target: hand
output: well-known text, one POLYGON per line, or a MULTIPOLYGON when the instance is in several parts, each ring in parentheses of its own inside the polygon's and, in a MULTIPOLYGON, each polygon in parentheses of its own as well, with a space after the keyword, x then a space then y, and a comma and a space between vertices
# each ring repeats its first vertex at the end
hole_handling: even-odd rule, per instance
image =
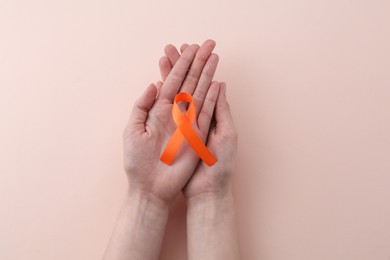
MULTIPOLYGON (((232 118, 226 96, 226 85, 218 83, 219 87, 219 91, 216 99, 211 100, 206 97, 204 104, 208 102, 216 103, 215 114, 214 127, 211 128, 208 134, 207 147, 219 160, 209 168, 203 161, 200 161, 191 178, 183 189, 183 192, 187 199, 187 237, 188 259, 239 259, 238 235, 236 226, 234 204, 231 189, 231 177, 234 170, 237 141, 237 135, 232 118)), ((160 69, 163 79, 170 73, 172 66, 179 55, 176 49, 172 49, 166 53, 167 57, 160 59, 160 69)), ((183 56, 189 45, 183 45, 181 50, 183 56)), ((206 113, 200 112, 198 120, 203 117, 206 113)), ((213 113, 210 108, 208 112, 213 113)), ((209 93, 212 89, 210 86, 209 93)), ((207 115, 208 118, 213 116, 207 115)))
MULTIPOLYGON (((189 199, 199 195, 203 195, 215 197, 222 197, 230 193, 231 176, 235 166, 235 162, 237 145, 237 135, 230 110, 226 95, 226 83, 220 84, 219 92, 215 100, 206 98, 205 105, 208 101, 212 104, 216 102, 215 117, 215 127, 211 128, 208 134, 207 148, 217 157, 218 161, 209 168, 204 162, 200 161, 193 175, 183 190, 184 195, 189 199)), ((171 45, 166 52, 166 56, 160 60, 160 71, 164 80, 171 71, 172 67, 178 59, 179 55, 178 51, 171 45)), ((183 56, 189 46, 185 44, 180 48, 183 56)), ((203 115, 212 109, 200 111, 198 121, 203 115)), ((211 98, 215 97, 214 90, 212 95, 207 95, 211 98)), ((212 115, 207 115, 208 119, 212 115)), ((201 129, 207 129, 206 127, 201 129)))
POLYGON ((185 141, 184 141, 171 166, 165 164, 159 160, 160 156, 169 140, 176 129, 171 113, 172 104, 175 96, 178 92, 187 92, 193 95, 198 117, 193 127, 204 142, 206 140, 219 90, 219 84, 211 83, 218 63, 218 56, 211 54, 215 46, 215 41, 208 40, 200 47, 196 45, 188 46, 182 54, 172 52, 172 45, 168 45, 164 50, 172 60, 168 61, 163 57, 160 61, 160 65, 168 66, 169 61, 169 73, 164 74, 164 83, 151 84, 136 102, 123 135, 124 145, 124 165, 129 181, 129 190, 157 198, 168 205, 182 189, 191 177, 199 161, 199 157, 185 141))

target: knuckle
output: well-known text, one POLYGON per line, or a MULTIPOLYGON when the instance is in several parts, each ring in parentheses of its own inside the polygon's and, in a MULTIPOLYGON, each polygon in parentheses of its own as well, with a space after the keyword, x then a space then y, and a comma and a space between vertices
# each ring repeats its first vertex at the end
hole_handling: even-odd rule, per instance
POLYGON ((200 61, 202 63, 206 63, 209 57, 209 54, 207 53, 202 53, 198 52, 196 55, 196 59, 200 61))
POLYGON ((173 82, 177 82, 181 81, 183 77, 178 71, 174 70, 173 70, 171 75, 171 79, 173 82))
POLYGON ((232 128, 230 129, 229 129, 225 131, 223 136, 225 137, 223 138, 230 140, 237 141, 238 137, 237 131, 233 128, 232 128))
POLYGON ((199 87, 198 87, 195 92, 194 97, 194 99, 200 103, 202 103, 199 101, 202 101, 204 96, 206 96, 207 93, 206 92, 203 88, 199 87))
POLYGON ((196 84, 198 81, 198 73, 195 69, 191 69, 189 73, 188 73, 186 77, 186 81, 196 84))
POLYGON ((193 56, 191 55, 187 55, 183 54, 180 58, 182 61, 189 65, 191 64, 193 60, 193 56))
POLYGON ((205 119, 210 119, 212 118, 212 114, 210 113, 208 113, 210 112, 206 110, 202 110, 199 115, 199 116, 202 120, 205 119))
POLYGON ((212 78, 214 73, 213 71, 206 69, 202 71, 202 76, 203 76, 207 78, 212 78))
POLYGON ((229 104, 223 102, 219 102, 221 103, 218 103, 218 108, 222 110, 230 110, 230 108, 229 104))

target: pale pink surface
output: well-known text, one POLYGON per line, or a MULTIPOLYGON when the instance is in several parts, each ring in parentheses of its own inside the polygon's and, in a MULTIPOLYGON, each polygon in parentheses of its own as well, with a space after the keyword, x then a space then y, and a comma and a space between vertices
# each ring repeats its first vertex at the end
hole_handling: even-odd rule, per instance
MULTIPOLYGON (((288 260, 377 260, 390 260, 390 29, 390 1, 243 1, 232 3, 224 1, 74 1, 28 1, 2 0, 0 8, 0 259, 38 259, 42 260, 99 259, 106 246, 123 198, 126 182, 122 164, 122 132, 134 100, 149 83, 160 79, 157 65, 165 43, 202 42, 209 37, 216 40, 220 63, 216 79, 228 82, 228 93, 239 134, 239 170, 234 177, 240 227, 243 259, 288 260)), ((170 221, 162 259, 185 259, 185 203, 180 197, 172 209, 176 213, 170 221)))

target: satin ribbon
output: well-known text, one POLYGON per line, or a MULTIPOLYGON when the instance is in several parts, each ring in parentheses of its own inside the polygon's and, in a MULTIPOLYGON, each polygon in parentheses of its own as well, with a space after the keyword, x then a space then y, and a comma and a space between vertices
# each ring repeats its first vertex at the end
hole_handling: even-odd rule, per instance
POLYGON ((187 93, 183 92, 176 95, 174 101, 172 108, 172 115, 177 128, 168 143, 160 158, 161 161, 169 165, 171 165, 175 157, 175 156, 184 140, 185 138, 189 144, 192 148, 205 163, 209 166, 213 165, 217 160, 217 159, 207 148, 193 128, 192 126, 196 118, 196 109, 191 95, 187 93), (177 104, 179 102, 189 102, 189 107, 184 115, 177 104))

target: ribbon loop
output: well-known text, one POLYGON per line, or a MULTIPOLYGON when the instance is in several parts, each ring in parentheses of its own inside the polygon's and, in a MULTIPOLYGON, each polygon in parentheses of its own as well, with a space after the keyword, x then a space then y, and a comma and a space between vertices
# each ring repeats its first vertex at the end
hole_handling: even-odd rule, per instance
POLYGON ((160 158, 161 161, 171 166, 175 156, 184 140, 185 138, 189 144, 203 161, 209 166, 213 165, 217 160, 217 159, 207 148, 201 139, 195 131, 192 126, 195 120, 196 116, 196 112, 195 105, 193 101, 192 96, 187 93, 183 92, 176 95, 174 101, 172 108, 172 115, 175 122, 177 126, 177 128, 168 143, 160 158), (184 115, 178 106, 177 103, 182 101, 189 102, 189 107, 184 115))

